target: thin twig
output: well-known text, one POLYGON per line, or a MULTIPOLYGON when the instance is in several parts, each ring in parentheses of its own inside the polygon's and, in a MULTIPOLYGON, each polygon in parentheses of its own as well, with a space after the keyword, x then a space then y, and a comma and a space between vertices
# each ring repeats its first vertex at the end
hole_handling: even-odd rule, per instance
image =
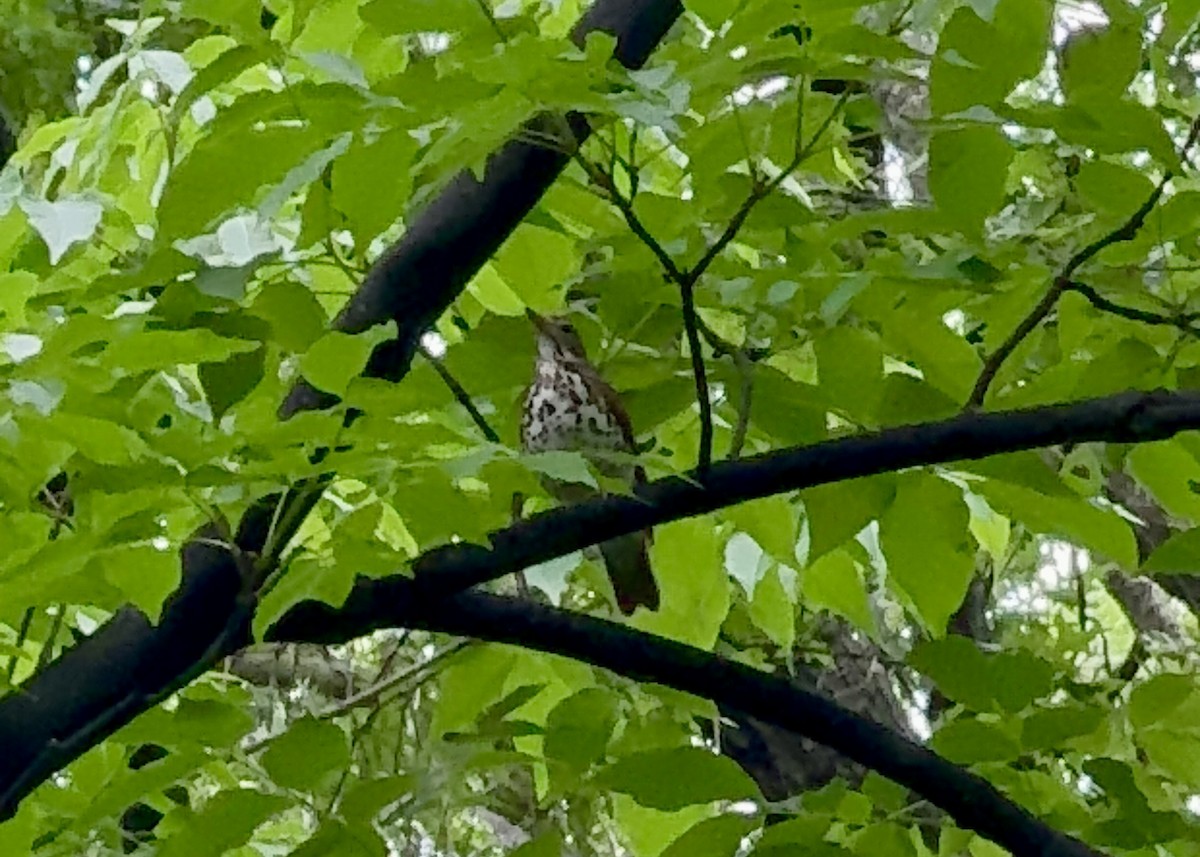
POLYGON ((680 284, 683 320, 689 348, 700 418, 700 431, 697 470, 701 472, 706 471, 711 464, 712 458, 713 427, 711 399, 698 328, 698 317, 694 300, 694 280, 689 280, 680 284))
POLYGON ((887 36, 897 36, 903 29, 905 24, 905 20, 915 5, 915 0, 907 0, 891 21, 886 31, 887 36))
POLYGON ((498 22, 492 10, 488 5, 486 0, 476 0, 477 4, 484 15, 488 20, 491 26, 502 42, 507 42, 507 37, 498 22))
POLYGON ((429 362, 460 404, 466 409, 472 420, 489 442, 500 443, 500 437, 490 425, 474 404, 468 392, 446 368, 440 358, 433 355, 431 351, 423 345, 419 347, 422 354, 429 362))
POLYGON ((684 276, 693 284, 703 275, 714 260, 736 236, 756 205, 773 192, 810 157, 816 144, 841 112, 849 97, 849 90, 843 92, 815 132, 809 143, 798 147, 791 162, 769 181, 757 184, 732 217, 722 233, 699 260, 684 276))
MULTIPOLYGON (((695 307, 694 287, 713 262, 735 238, 757 204, 772 193, 813 154, 818 143, 843 109, 851 93, 844 91, 807 143, 803 143, 804 90, 808 89, 806 82, 800 86, 801 93, 798 108, 795 149, 793 159, 769 181, 761 181, 751 165, 752 191, 738 208, 716 240, 710 244, 695 265, 685 270, 680 267, 640 219, 634 209, 632 197, 627 198, 618 189, 613 175, 577 152, 574 157, 595 185, 603 190, 622 215, 630 229, 657 258, 666 275, 680 290, 685 334, 688 341, 701 421, 698 461, 698 469, 705 470, 711 463, 713 430, 711 398, 700 342, 701 335, 716 350, 733 355, 740 351, 753 360, 751 353, 725 342, 701 319, 695 307)), ((751 393, 744 383, 741 400, 748 403, 751 393)), ((744 437, 744 430, 736 448, 739 453, 744 437)), ((743 409, 748 413, 749 407, 747 403, 743 409)))
POLYGON ((318 716, 323 719, 328 719, 343 715, 354 709, 376 701, 381 695, 398 686, 404 686, 411 682, 420 683, 427 679, 423 674, 437 666, 447 658, 474 644, 475 640, 458 640, 435 652, 428 658, 405 670, 388 677, 349 698, 318 716))
MULTIPOLYGON (((1149 214, 1157 204, 1174 172, 1168 168, 1150 195, 1125 223, 1089 244, 1071 257, 1045 294, 1029 314, 1025 316, 1004 342, 986 360, 966 404, 966 409, 976 409, 981 407, 992 383, 1003 364, 1028 335, 1033 332, 1055 307, 1062 294, 1071 287, 1072 277, 1079 268, 1107 247, 1135 238, 1149 214)), ((1186 155, 1200 134, 1200 116, 1193 121, 1188 137, 1182 147, 1182 157, 1186 155)))
POLYGON ((737 460, 743 450, 749 427, 753 395, 753 383, 754 363, 744 350, 738 349, 731 355, 741 377, 740 394, 737 413, 737 419, 733 430, 728 457, 732 460, 737 460))
POLYGON ((1077 281, 1068 281, 1066 289, 1081 295, 1098 310, 1146 324, 1172 326, 1194 335, 1200 335, 1200 331, 1194 323, 1200 316, 1200 312, 1179 313, 1171 315, 1158 313, 1118 304, 1101 295, 1093 286, 1077 281))
POLYGON ((16 651, 12 655, 7 668, 7 681, 10 686, 13 681, 18 660, 22 656, 20 651, 28 637, 29 631, 35 611, 35 607, 28 607, 24 613, 18 631, 15 646, 16 651))

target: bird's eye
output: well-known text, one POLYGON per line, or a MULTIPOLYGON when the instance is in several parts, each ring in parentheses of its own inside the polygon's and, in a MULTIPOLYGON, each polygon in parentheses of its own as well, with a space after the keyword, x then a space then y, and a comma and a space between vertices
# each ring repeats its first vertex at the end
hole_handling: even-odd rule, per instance
POLYGON ((571 335, 575 335, 576 331, 573 325, 569 323, 564 323, 561 328, 563 332, 571 335))

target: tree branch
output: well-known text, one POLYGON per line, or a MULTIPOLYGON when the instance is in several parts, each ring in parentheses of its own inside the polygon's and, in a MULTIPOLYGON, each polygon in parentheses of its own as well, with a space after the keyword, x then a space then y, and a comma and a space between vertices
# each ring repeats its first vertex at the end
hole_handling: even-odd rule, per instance
POLYGON ((711 397, 698 328, 698 317, 694 296, 694 279, 680 284, 683 318, 686 337, 688 342, 700 420, 700 434, 698 448, 697 471, 704 473, 712 463, 713 425, 711 397))
MULTIPOLYGON (((1045 294, 1028 315, 1023 318, 1009 336, 985 362, 966 404, 967 409, 981 408, 989 388, 1003 364, 1027 336, 1035 330, 1054 308, 1062 294, 1071 286, 1072 278, 1078 269, 1107 247, 1132 240, 1142 228, 1146 218, 1157 204, 1174 172, 1168 168, 1150 195, 1124 223, 1077 252, 1066 263, 1045 294)), ((1200 135, 1200 116, 1191 123, 1190 131, 1181 149, 1181 157, 1185 157, 1200 135)))
MULTIPOLYGON (((763 182, 753 173, 753 188, 726 225, 722 232, 692 267, 685 270, 679 266, 641 220, 634 209, 632 196, 628 198, 621 193, 612 174, 578 154, 574 157, 596 185, 600 187, 622 215, 630 229, 657 258, 666 275, 680 290, 684 326, 689 348, 701 424, 697 470, 702 473, 712 462, 713 425, 711 397, 700 341, 701 334, 714 346, 732 355, 738 352, 748 355, 746 351, 726 343, 700 318, 695 306, 694 287, 714 261, 737 235, 757 204, 772 193, 814 153, 817 144, 843 109, 850 93, 845 90, 807 143, 802 141, 802 125, 798 120, 794 158, 770 181, 763 182)), ((748 376, 743 372, 744 386, 742 397, 747 415, 750 395, 748 376)), ((732 450, 731 458, 737 458, 744 438, 744 427, 732 450)), ((802 82, 800 91, 801 103, 798 116, 803 116, 803 93, 807 84, 802 82)), ((636 168, 630 169, 636 190, 636 168)))
MULTIPOLYGON (((414 563, 412 579, 402 574, 383 579, 358 579, 341 608, 310 601, 298 603, 272 628, 271 638, 302 639, 297 629, 326 628, 328 633, 356 637, 378 628, 378 604, 429 604, 480 583, 619 536, 771 494, 909 467, 961 461, 1069 442, 1134 442, 1155 440, 1200 427, 1200 393, 1150 392, 1130 392, 1074 404, 995 413, 966 413, 946 421, 906 427, 716 463, 702 476, 661 479, 638 488, 637 497, 605 496, 578 505, 546 511, 492 534, 490 547, 459 543, 429 550, 414 563)), ((123 608, 107 624, 0 702, 0 821, 11 816, 23 796, 51 774, 220 659, 247 644, 254 600, 247 601, 236 560, 215 529, 210 538, 194 540, 183 548, 184 585, 167 600, 158 626, 132 608, 123 608)), ((260 505, 242 522, 238 545, 252 532, 268 529, 255 515, 271 519, 272 506, 260 505)))
MULTIPOLYGON (((505 643, 579 659, 638 681, 652 682, 707 698, 819 742, 913 790, 950 814, 960 827, 974 831, 1016 854, 1043 857, 1097 857, 1098 853, 1080 841, 1051 828, 981 778, 896 733, 787 680, 703 650, 610 621, 516 599, 472 591, 432 604, 415 597, 373 602, 369 624, 409 626, 505 643)), ((293 626, 286 638, 333 643, 347 640, 338 627, 318 622, 293 626)))
POLYGON ((279 620, 273 632, 285 640, 297 636, 288 630, 295 622, 305 627, 326 626, 360 634, 381 627, 370 624, 378 604, 416 598, 437 599, 616 537, 766 496, 911 467, 958 462, 1070 442, 1140 442, 1167 438, 1181 431, 1200 428, 1200 393, 1129 392, 1074 404, 990 413, 967 412, 949 420, 891 429, 714 463, 706 472, 666 478, 638 486, 634 497, 607 495, 579 504, 547 510, 491 534, 489 546, 459 543, 434 548, 414 560, 411 577, 401 574, 383 578, 359 578, 341 608, 314 601, 300 602, 279 620))
MULTIPOLYGON (((269 572, 275 558, 260 556, 267 546, 285 544, 320 495, 321 480, 302 483, 281 494, 260 499, 242 518, 234 542, 220 548, 221 529, 204 528, 181 549, 182 583, 166 602, 157 626, 132 607, 123 608, 95 632, 0 701, 0 821, 10 818, 27 792, 65 764, 247 642, 255 592, 247 590, 239 558, 249 556, 269 572), (272 525, 277 520, 289 522, 289 533, 272 525)), ((481 181, 469 169, 458 173, 408 225, 405 235, 374 264, 363 283, 335 321, 335 328, 352 334, 395 319, 399 330, 397 338, 376 348, 366 369, 369 375, 398 381, 407 372, 421 336, 534 206, 568 161, 570 153, 529 142, 528 134, 560 129, 565 117, 539 116, 527 123, 489 159, 481 181)), ((590 32, 605 31, 616 36, 615 58, 629 68, 639 68, 683 11, 679 0, 595 0, 571 33, 579 45, 590 32)), ((301 383, 280 407, 280 416, 331 405, 335 399, 301 383)), ((591 131, 581 114, 566 116, 576 146, 591 131)))
POLYGON ((1072 280, 1066 284, 1066 290, 1076 292, 1088 300, 1096 309, 1131 320, 1153 325, 1167 325, 1176 327, 1185 332, 1195 335, 1200 333, 1194 322, 1200 318, 1200 313, 1194 312, 1170 314, 1157 313, 1119 304, 1106 298, 1090 285, 1072 280))

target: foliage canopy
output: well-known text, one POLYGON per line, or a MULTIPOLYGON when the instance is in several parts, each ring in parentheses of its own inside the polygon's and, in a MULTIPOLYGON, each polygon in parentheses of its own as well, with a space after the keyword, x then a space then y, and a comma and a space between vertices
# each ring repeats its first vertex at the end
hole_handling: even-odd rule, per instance
MULTIPOLYGON (((23 686, 127 604, 156 619, 181 581, 180 548, 213 521, 223 545, 258 498, 325 476, 324 496, 301 522, 281 516, 282 558, 263 572, 251 628, 258 639, 302 600, 342 604, 358 579, 404 575, 419 555, 452 542, 482 543, 511 524, 518 493, 527 515, 551 506, 540 477, 604 482, 578 453, 520 454, 517 404, 531 373, 533 338, 523 311, 571 311, 590 351, 629 409, 650 479, 687 475, 701 463, 987 411, 1080 402, 1129 390, 1187 390, 1200 381, 1200 187, 1192 148, 1199 115, 1197 2, 1055 4, 1042 0, 795 3, 791 0, 692 0, 644 68, 622 68, 607 32, 571 41, 581 0, 308 0, 81 3, 91 16, 5 0, 0 117, 20 138, 0 177, 0 504, 0 654, 6 691, 23 686), (404 318, 354 334, 330 326, 371 266, 462 168, 484 177, 488 157, 534 114, 586 116, 593 131, 527 217, 453 299, 400 384, 363 371, 404 318), (278 409, 300 378, 339 402, 279 420, 278 409), (42 490, 59 472, 68 475, 71 508, 42 490)), ((629 625, 813 687, 982 776, 1035 817, 1107 854, 1200 854, 1194 814, 1200 789, 1196 637, 1200 440, 1192 430, 1149 443, 1087 442, 884 472, 766 497, 658 526, 651 553, 664 604, 629 625)), ((264 682, 237 655, 89 747, 0 826, 3 854, 301 854, 469 853, 991 855, 1002 850, 936 810, 937 783, 915 793, 737 713, 737 700, 700 698, 523 646, 458 642, 432 630, 377 632, 318 656, 318 669, 264 682), (153 841, 137 842, 132 805, 154 816, 153 841), (130 756, 147 744, 168 751, 134 767, 130 756)), ((579 612, 612 613, 608 584, 595 560, 580 551, 525 571, 530 597, 579 612)), ((545 122, 535 145, 572 148, 565 123, 545 122)))

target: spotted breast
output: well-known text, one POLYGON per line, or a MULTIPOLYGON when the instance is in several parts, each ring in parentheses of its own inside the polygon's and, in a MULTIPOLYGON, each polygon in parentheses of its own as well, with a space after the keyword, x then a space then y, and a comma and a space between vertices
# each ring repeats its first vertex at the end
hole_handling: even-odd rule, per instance
MULTIPOLYGON (((612 387, 607 384, 588 360, 581 341, 573 326, 565 319, 547 319, 530 312, 537 331, 537 355, 534 378, 524 400, 521 429, 523 447, 530 452, 561 450, 586 452, 590 450, 634 452, 636 448, 629 418, 612 387)), ((632 613, 640 604, 654 611, 659 606, 659 592, 649 563, 648 548, 650 533, 646 531, 601 543, 600 548, 622 613, 632 613)), ((594 490, 582 484, 547 480, 547 490, 562 503, 580 503, 594 495, 594 490)), ((602 474, 633 483, 643 478, 641 469, 597 457, 595 464, 602 474)))

